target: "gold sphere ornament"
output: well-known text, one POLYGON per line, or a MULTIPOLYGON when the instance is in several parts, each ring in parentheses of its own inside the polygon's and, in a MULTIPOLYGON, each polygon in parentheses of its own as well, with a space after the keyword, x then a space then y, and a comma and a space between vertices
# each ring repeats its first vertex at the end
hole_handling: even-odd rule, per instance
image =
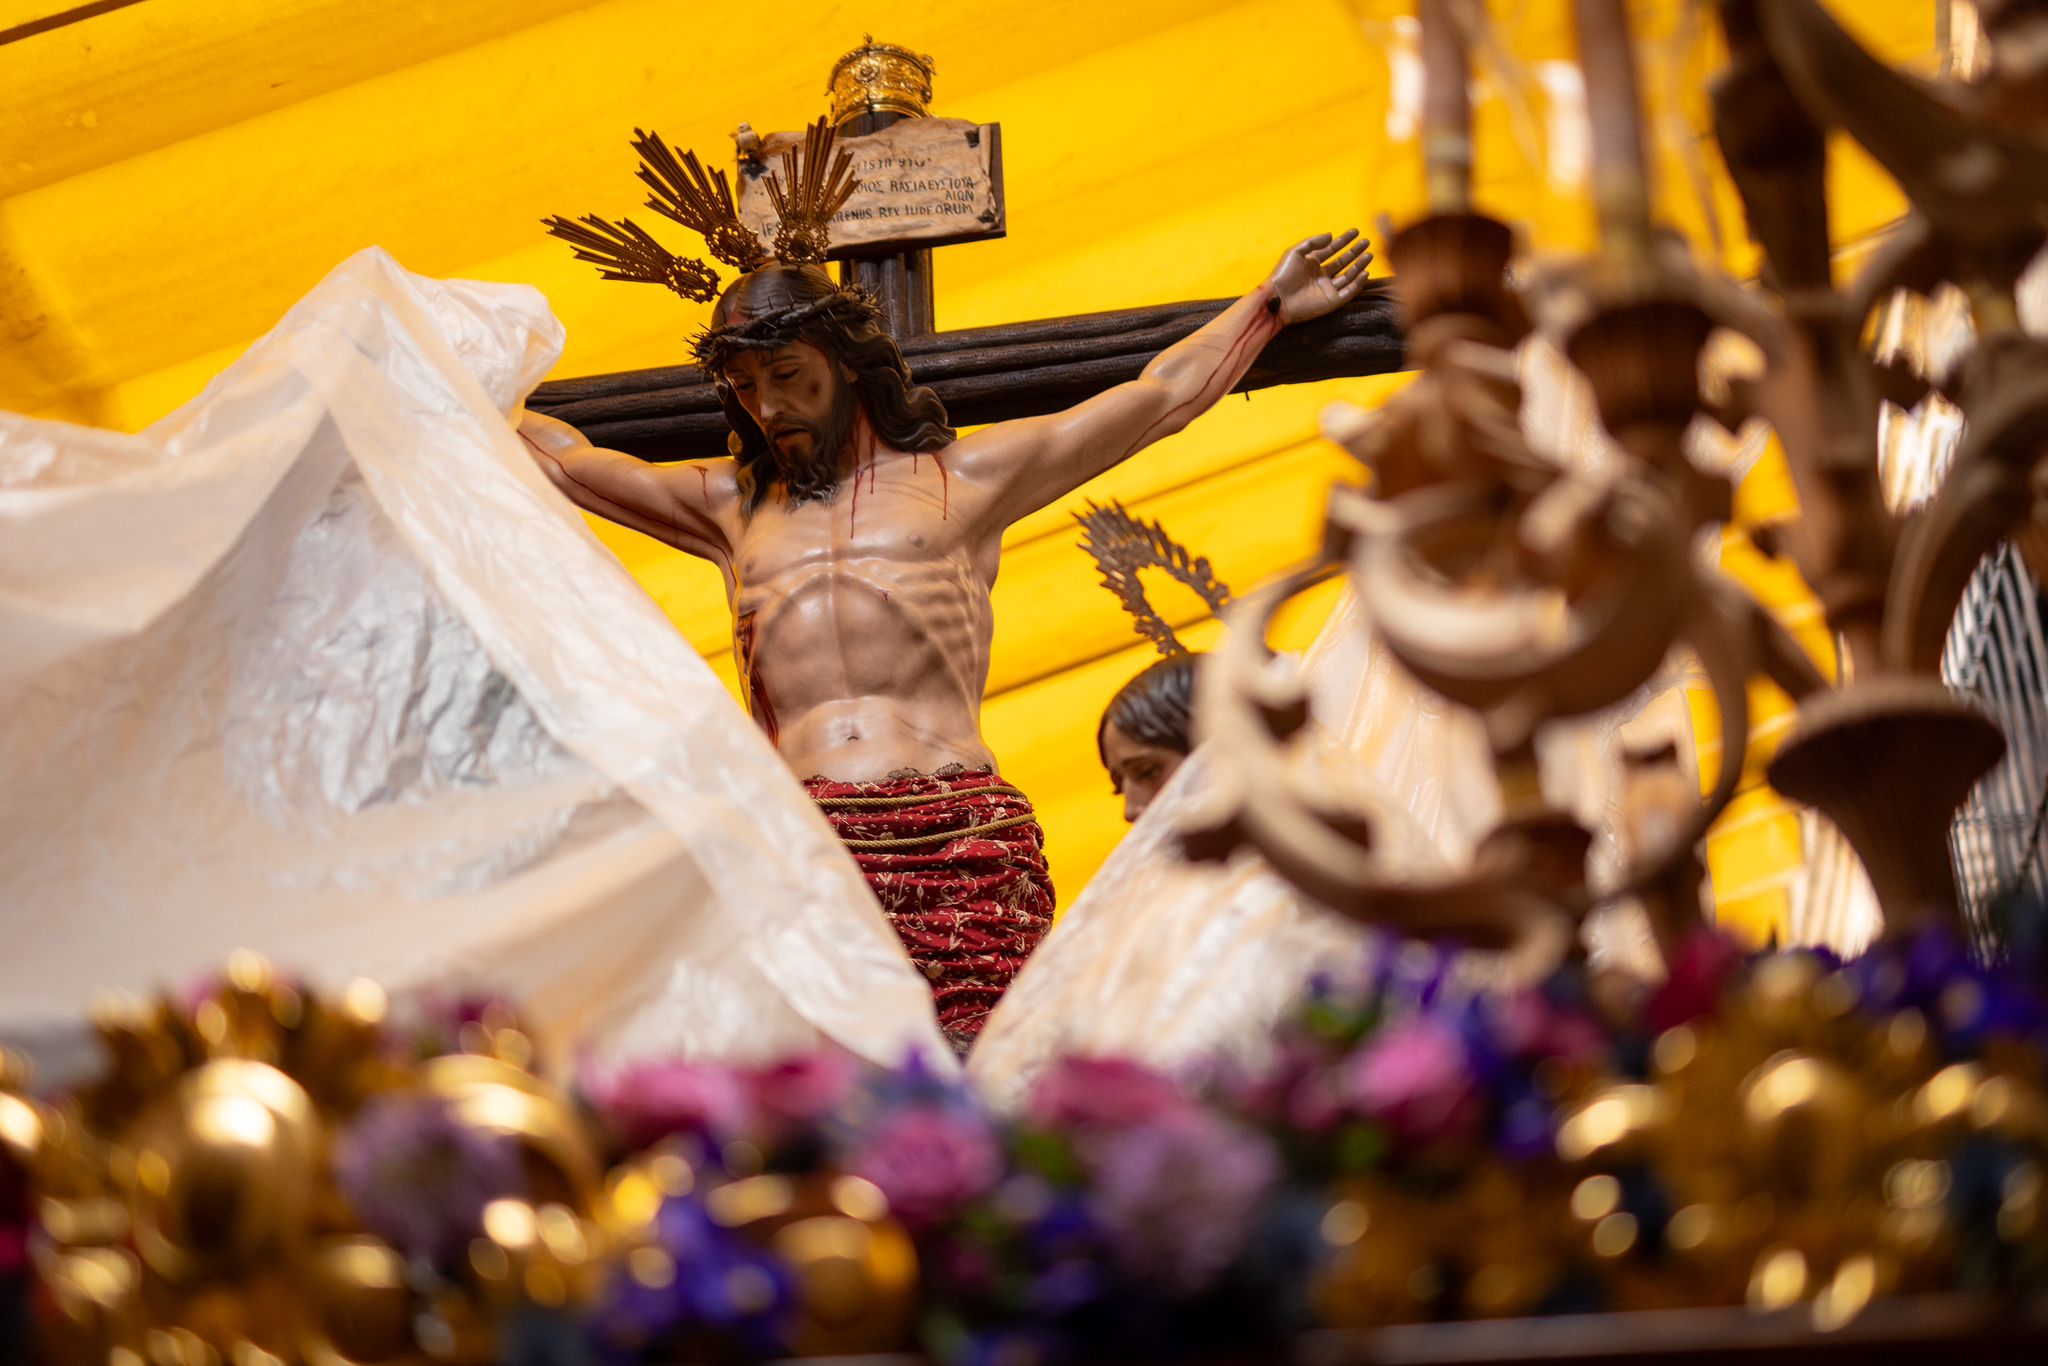
POLYGON ((797 1287, 792 1347, 797 1355, 845 1355, 888 1351, 908 1344, 918 1288, 918 1265, 914 1244, 902 1225, 889 1215, 887 1199, 875 1185, 855 1176, 759 1176, 742 1179, 707 1193, 708 1216, 779 1258, 792 1270, 797 1287))
POLYGON ((403 1259, 391 1247, 368 1234, 332 1238, 319 1245, 311 1255, 304 1284, 306 1320, 302 1336, 302 1353, 308 1366, 396 1366, 421 1360, 411 1330, 413 1300, 403 1259))
POLYGON ((1556 1151, 1567 1163, 1603 1165, 1641 1159, 1669 1122, 1672 1111, 1671 1098, 1659 1088, 1645 1083, 1618 1083, 1600 1087, 1567 1113, 1557 1129, 1556 1151))
POLYGON ((1860 1082, 1838 1063, 1810 1054, 1788 1049, 1772 1056, 1743 1082, 1738 1095, 1747 1158, 1758 1188, 1781 1190, 1798 1197, 1832 1199, 1843 1197, 1864 1174, 1868 1144, 1875 1118, 1875 1106, 1860 1082))
POLYGON ((65 1250, 46 1249, 37 1257, 37 1273, 43 1292, 39 1299, 40 1342, 51 1366, 98 1366, 122 1360, 141 1363, 148 1323, 141 1292, 142 1271, 134 1255, 120 1248, 85 1248, 65 1250))
POLYGON ((500 1307, 524 1303, 548 1309, 589 1302, 599 1289, 606 1266, 607 1240, 599 1225, 556 1202, 536 1206, 523 1199, 501 1198, 488 1203, 482 1215, 483 1235, 471 1242, 468 1259, 470 1274, 487 1305, 500 1307))
POLYGON ((130 1200, 136 1244, 150 1270, 174 1286, 215 1277, 234 1277, 298 1259, 306 1241, 321 1161, 321 1128, 308 1095, 295 1081, 266 1063, 222 1058, 190 1072, 140 1123, 131 1144, 130 1200))

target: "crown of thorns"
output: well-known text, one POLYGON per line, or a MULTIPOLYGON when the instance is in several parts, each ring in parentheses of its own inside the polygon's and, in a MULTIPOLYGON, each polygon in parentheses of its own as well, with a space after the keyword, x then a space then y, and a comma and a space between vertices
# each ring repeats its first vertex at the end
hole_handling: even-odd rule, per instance
POLYGON ((882 325, 883 314, 872 294, 861 285, 840 286, 836 292, 813 301, 747 317, 742 321, 700 332, 692 344, 696 361, 707 374, 719 377, 733 358, 742 352, 772 350, 793 342, 807 329, 823 325, 837 325, 852 329, 882 325))
POLYGON ((1113 500, 1105 507, 1089 501, 1086 512, 1074 514, 1083 529, 1082 546, 1095 560, 1104 586, 1110 589, 1131 616, 1138 631, 1167 658, 1188 653, 1169 624, 1150 603, 1139 574, 1145 568, 1160 569, 1201 596, 1212 612, 1218 612, 1230 602, 1230 589, 1218 579, 1206 557, 1193 556, 1155 521, 1147 523, 1113 500))
MULTIPOLYGON (((658 135, 636 129, 632 147, 642 158, 637 177, 653 191, 646 206, 703 236, 711 255, 745 273, 761 268, 771 255, 758 236, 740 221, 728 178, 724 170, 707 170, 692 150, 676 155, 658 135)), ((780 219, 773 256, 788 265, 823 264, 829 249, 829 221, 861 183, 851 172, 851 153, 835 148, 836 132, 823 117, 807 130, 802 146, 783 151, 780 169, 769 173, 767 189, 780 219)), ((700 303, 717 297, 719 274, 703 261, 670 253, 654 236, 628 218, 615 223, 592 213, 577 221, 559 215, 543 220, 548 232, 573 246, 576 258, 597 264, 604 279, 659 284, 700 303)))

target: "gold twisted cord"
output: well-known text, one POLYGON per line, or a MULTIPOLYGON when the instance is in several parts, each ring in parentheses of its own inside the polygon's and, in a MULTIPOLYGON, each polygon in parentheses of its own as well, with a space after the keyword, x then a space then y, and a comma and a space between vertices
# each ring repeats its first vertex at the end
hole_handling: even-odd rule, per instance
POLYGON ((893 849, 944 845, 956 840, 974 837, 1033 822, 1036 815, 1027 813, 956 830, 937 832, 928 835, 881 839, 842 839, 842 843, 850 850, 862 852, 877 852, 893 849))
POLYGON ((817 805, 826 810, 845 809, 849 810, 897 808, 936 803, 954 798, 998 794, 1009 795, 1024 799, 1025 794, 1006 784, 993 784, 985 786, 958 789, 937 793, 863 797, 813 798, 817 805))

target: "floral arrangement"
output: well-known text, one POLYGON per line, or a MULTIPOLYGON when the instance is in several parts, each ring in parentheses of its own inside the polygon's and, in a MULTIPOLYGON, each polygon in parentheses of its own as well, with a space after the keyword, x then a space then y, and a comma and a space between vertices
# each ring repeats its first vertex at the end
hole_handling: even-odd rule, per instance
POLYGON ((1361 981, 1316 983, 1257 1066, 1223 1062, 1178 1079, 1121 1059, 1067 1058, 1041 1077, 1019 1115, 994 1117, 963 1084, 913 1061, 885 1072, 830 1052, 745 1068, 673 1061, 584 1076, 572 1096, 529 1072, 531 1042, 503 1003, 451 1002, 398 1029, 367 985, 328 1000, 245 956, 205 990, 103 1018, 110 1067, 94 1086, 32 1100, 18 1066, 0 1070, 0 1283, 34 1299, 33 1334, 43 1361, 655 1362, 916 1348, 938 1361, 1043 1361, 1259 1350, 1309 1327, 1702 1304, 1806 1305, 1817 1327, 1838 1327, 1878 1295, 1921 1291, 2040 1292, 2048 1278, 2042 1173, 2048 1154, 2048 1007, 2029 970, 1983 966, 1932 930, 1846 964, 1812 951, 1750 955, 1709 934, 1689 942, 1662 986, 1624 990, 1571 967, 1533 991, 1487 993, 1462 984, 1455 959, 1413 948, 1387 953, 1361 981))

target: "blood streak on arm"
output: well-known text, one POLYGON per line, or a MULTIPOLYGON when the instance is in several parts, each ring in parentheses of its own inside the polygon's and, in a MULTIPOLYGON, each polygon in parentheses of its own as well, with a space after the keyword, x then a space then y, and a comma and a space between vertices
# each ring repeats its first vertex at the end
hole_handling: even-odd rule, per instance
POLYGON ((1210 393, 1221 378, 1224 393, 1243 375, 1264 345, 1281 330, 1278 296, 1269 295, 1263 308, 1259 309, 1203 379, 1196 393, 1176 404, 1147 427, 1123 453, 1121 459, 1135 453, 1164 433, 1176 430, 1223 396, 1222 392, 1210 393))

